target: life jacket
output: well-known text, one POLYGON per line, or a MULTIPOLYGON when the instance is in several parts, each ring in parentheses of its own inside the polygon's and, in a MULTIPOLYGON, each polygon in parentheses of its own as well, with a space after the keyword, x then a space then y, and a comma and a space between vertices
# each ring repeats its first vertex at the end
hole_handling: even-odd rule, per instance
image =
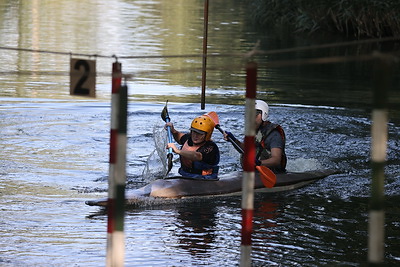
MULTIPOLYGON (((188 178, 206 180, 218 180, 218 175, 219 167, 218 165, 220 158, 218 153, 218 158, 215 165, 211 165, 201 161, 193 161, 184 157, 180 156, 181 167, 178 172, 184 177, 188 178)), ((188 139, 182 146, 181 150, 186 151, 196 151, 204 145, 204 144, 199 145, 193 144, 193 146, 189 146, 188 139)))
POLYGON ((284 172, 286 168, 287 160, 286 154, 285 151, 285 144, 286 140, 285 133, 283 129, 280 125, 271 123, 262 126, 261 131, 260 129, 261 135, 261 140, 257 140, 257 137, 256 140, 256 158, 261 160, 270 158, 271 156, 271 151, 267 149, 265 145, 265 141, 268 136, 275 130, 279 130, 278 131, 283 141, 282 155, 281 159, 280 168, 270 168, 274 171, 279 172, 284 172))

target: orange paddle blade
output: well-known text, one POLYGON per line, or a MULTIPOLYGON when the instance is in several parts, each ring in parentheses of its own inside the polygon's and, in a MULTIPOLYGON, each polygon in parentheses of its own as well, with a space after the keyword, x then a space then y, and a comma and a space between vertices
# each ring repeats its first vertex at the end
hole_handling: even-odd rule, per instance
POLYGON ((260 173, 260 178, 266 188, 271 188, 275 185, 276 181, 276 174, 271 171, 268 167, 264 166, 256 166, 257 171, 260 173))
POLYGON ((204 114, 209 117, 214 123, 216 125, 220 124, 219 123, 219 118, 217 113, 213 111, 210 112, 206 113, 208 114, 204 114))

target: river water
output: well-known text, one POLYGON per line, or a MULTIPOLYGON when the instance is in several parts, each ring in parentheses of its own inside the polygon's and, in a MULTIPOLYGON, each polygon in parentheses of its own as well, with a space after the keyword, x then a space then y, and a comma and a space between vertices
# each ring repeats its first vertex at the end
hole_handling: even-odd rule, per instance
MULTIPOLYGON (((171 55, 196 55, 202 53, 203 19, 203 1, 123 1, 119 0, 103 1, 0 1, 0 46, 62 52, 66 54, 42 53, 0 49, 0 86, 0 197, 1 213, 0 266, 105 266, 105 258, 107 217, 101 209, 84 205, 86 200, 107 196, 110 116, 111 65, 118 56, 129 87, 127 167, 127 189, 134 189, 146 183, 143 174, 146 164, 154 174, 160 167, 161 160, 157 159, 158 139, 166 136, 160 116, 165 101, 169 99, 169 113, 177 129, 187 130, 194 116, 213 110, 219 114, 221 127, 243 137, 244 93, 245 86, 244 63, 248 59, 237 55, 251 51, 258 42, 263 51, 340 42, 345 40, 330 36, 303 38, 289 33, 256 28, 250 21, 252 7, 236 1, 210 2, 208 52, 215 55, 208 60, 206 109, 200 109, 201 57, 165 57, 171 55), (68 53, 95 54, 97 69, 96 98, 69 96, 69 57, 68 53), (149 56, 149 58, 126 58, 129 56, 149 56)), ((270 120, 285 127, 287 138, 288 170, 297 171, 328 168, 339 170, 337 174, 298 190, 268 195, 256 195, 252 254, 253 266, 318 266, 322 265, 359 266, 367 263, 368 219, 368 205, 370 193, 370 141, 373 63, 365 61, 313 65, 295 64, 284 67, 273 67, 274 63, 297 59, 369 54, 376 49, 386 52, 395 50, 397 46, 390 43, 307 50, 252 57, 259 64, 258 97, 270 102, 270 120)), ((220 197, 200 200, 168 202, 127 210, 125 220, 126 250, 125 266, 237 266, 240 258, 240 197, 220 197)), ((385 262, 389 267, 400 263, 400 179, 399 170, 400 110, 399 77, 395 76, 389 95, 389 134, 385 189, 386 197, 385 262)), ((239 169, 239 155, 216 131, 213 136, 222 151, 221 172, 228 173, 239 169)), ((178 163, 174 162, 172 173, 176 173, 178 163)))

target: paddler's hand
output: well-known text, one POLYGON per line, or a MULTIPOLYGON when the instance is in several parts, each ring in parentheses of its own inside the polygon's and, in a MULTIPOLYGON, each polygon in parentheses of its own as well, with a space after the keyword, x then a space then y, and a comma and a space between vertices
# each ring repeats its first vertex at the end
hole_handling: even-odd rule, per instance
POLYGON ((237 140, 231 132, 227 131, 225 131, 224 134, 224 140, 229 141, 229 139, 233 141, 236 141, 237 140))
POLYGON ((172 122, 167 122, 164 127, 164 128, 166 131, 168 126, 169 126, 171 130, 172 133, 174 131, 174 127, 172 122))
POLYGON ((168 143, 167 145, 167 149, 172 148, 172 149, 176 154, 180 154, 179 152, 181 151, 176 147, 175 143, 168 143))
POLYGON ((175 143, 168 143, 167 145, 167 149, 171 147, 174 152, 182 157, 189 159, 192 161, 200 161, 203 159, 202 154, 202 153, 195 151, 193 151, 181 150, 176 147, 175 143))

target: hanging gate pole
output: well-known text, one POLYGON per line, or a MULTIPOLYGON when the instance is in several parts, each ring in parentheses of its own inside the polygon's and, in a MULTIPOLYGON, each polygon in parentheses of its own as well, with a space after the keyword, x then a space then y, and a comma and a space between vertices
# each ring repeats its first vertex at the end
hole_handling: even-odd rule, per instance
POLYGON ((388 133, 388 119, 387 96, 387 91, 391 82, 392 67, 389 59, 381 58, 375 65, 375 73, 373 101, 374 101, 372 115, 371 140, 371 145, 372 179, 370 204, 369 219, 369 224, 368 259, 371 264, 378 264, 384 262, 384 254, 385 234, 384 223, 385 219, 384 206, 384 182, 385 178, 384 169, 386 164, 386 160, 388 133))
POLYGON ((115 61, 112 68, 112 85, 111 108, 111 121, 110 144, 109 174, 108 209, 107 243, 106 264, 107 267, 123 266, 125 254, 124 219, 125 190, 126 174, 126 159, 127 105, 127 86, 121 86, 122 75, 121 68, 121 63, 115 61))
POLYGON ((208 32, 208 18, 209 0, 205 0, 204 5, 204 19, 203 40, 203 47, 202 68, 202 81, 201 102, 201 109, 204 110, 205 108, 205 101, 206 81, 206 76, 207 56, 207 52, 208 32))
POLYGON ((257 80, 257 64, 254 62, 249 62, 246 67, 246 89, 245 134, 245 138, 244 143, 245 147, 244 151, 242 192, 242 222, 241 245, 241 255, 240 266, 251 266, 251 238, 253 223, 254 197, 255 171, 255 158, 256 154, 255 149, 255 111, 256 86, 257 80))

